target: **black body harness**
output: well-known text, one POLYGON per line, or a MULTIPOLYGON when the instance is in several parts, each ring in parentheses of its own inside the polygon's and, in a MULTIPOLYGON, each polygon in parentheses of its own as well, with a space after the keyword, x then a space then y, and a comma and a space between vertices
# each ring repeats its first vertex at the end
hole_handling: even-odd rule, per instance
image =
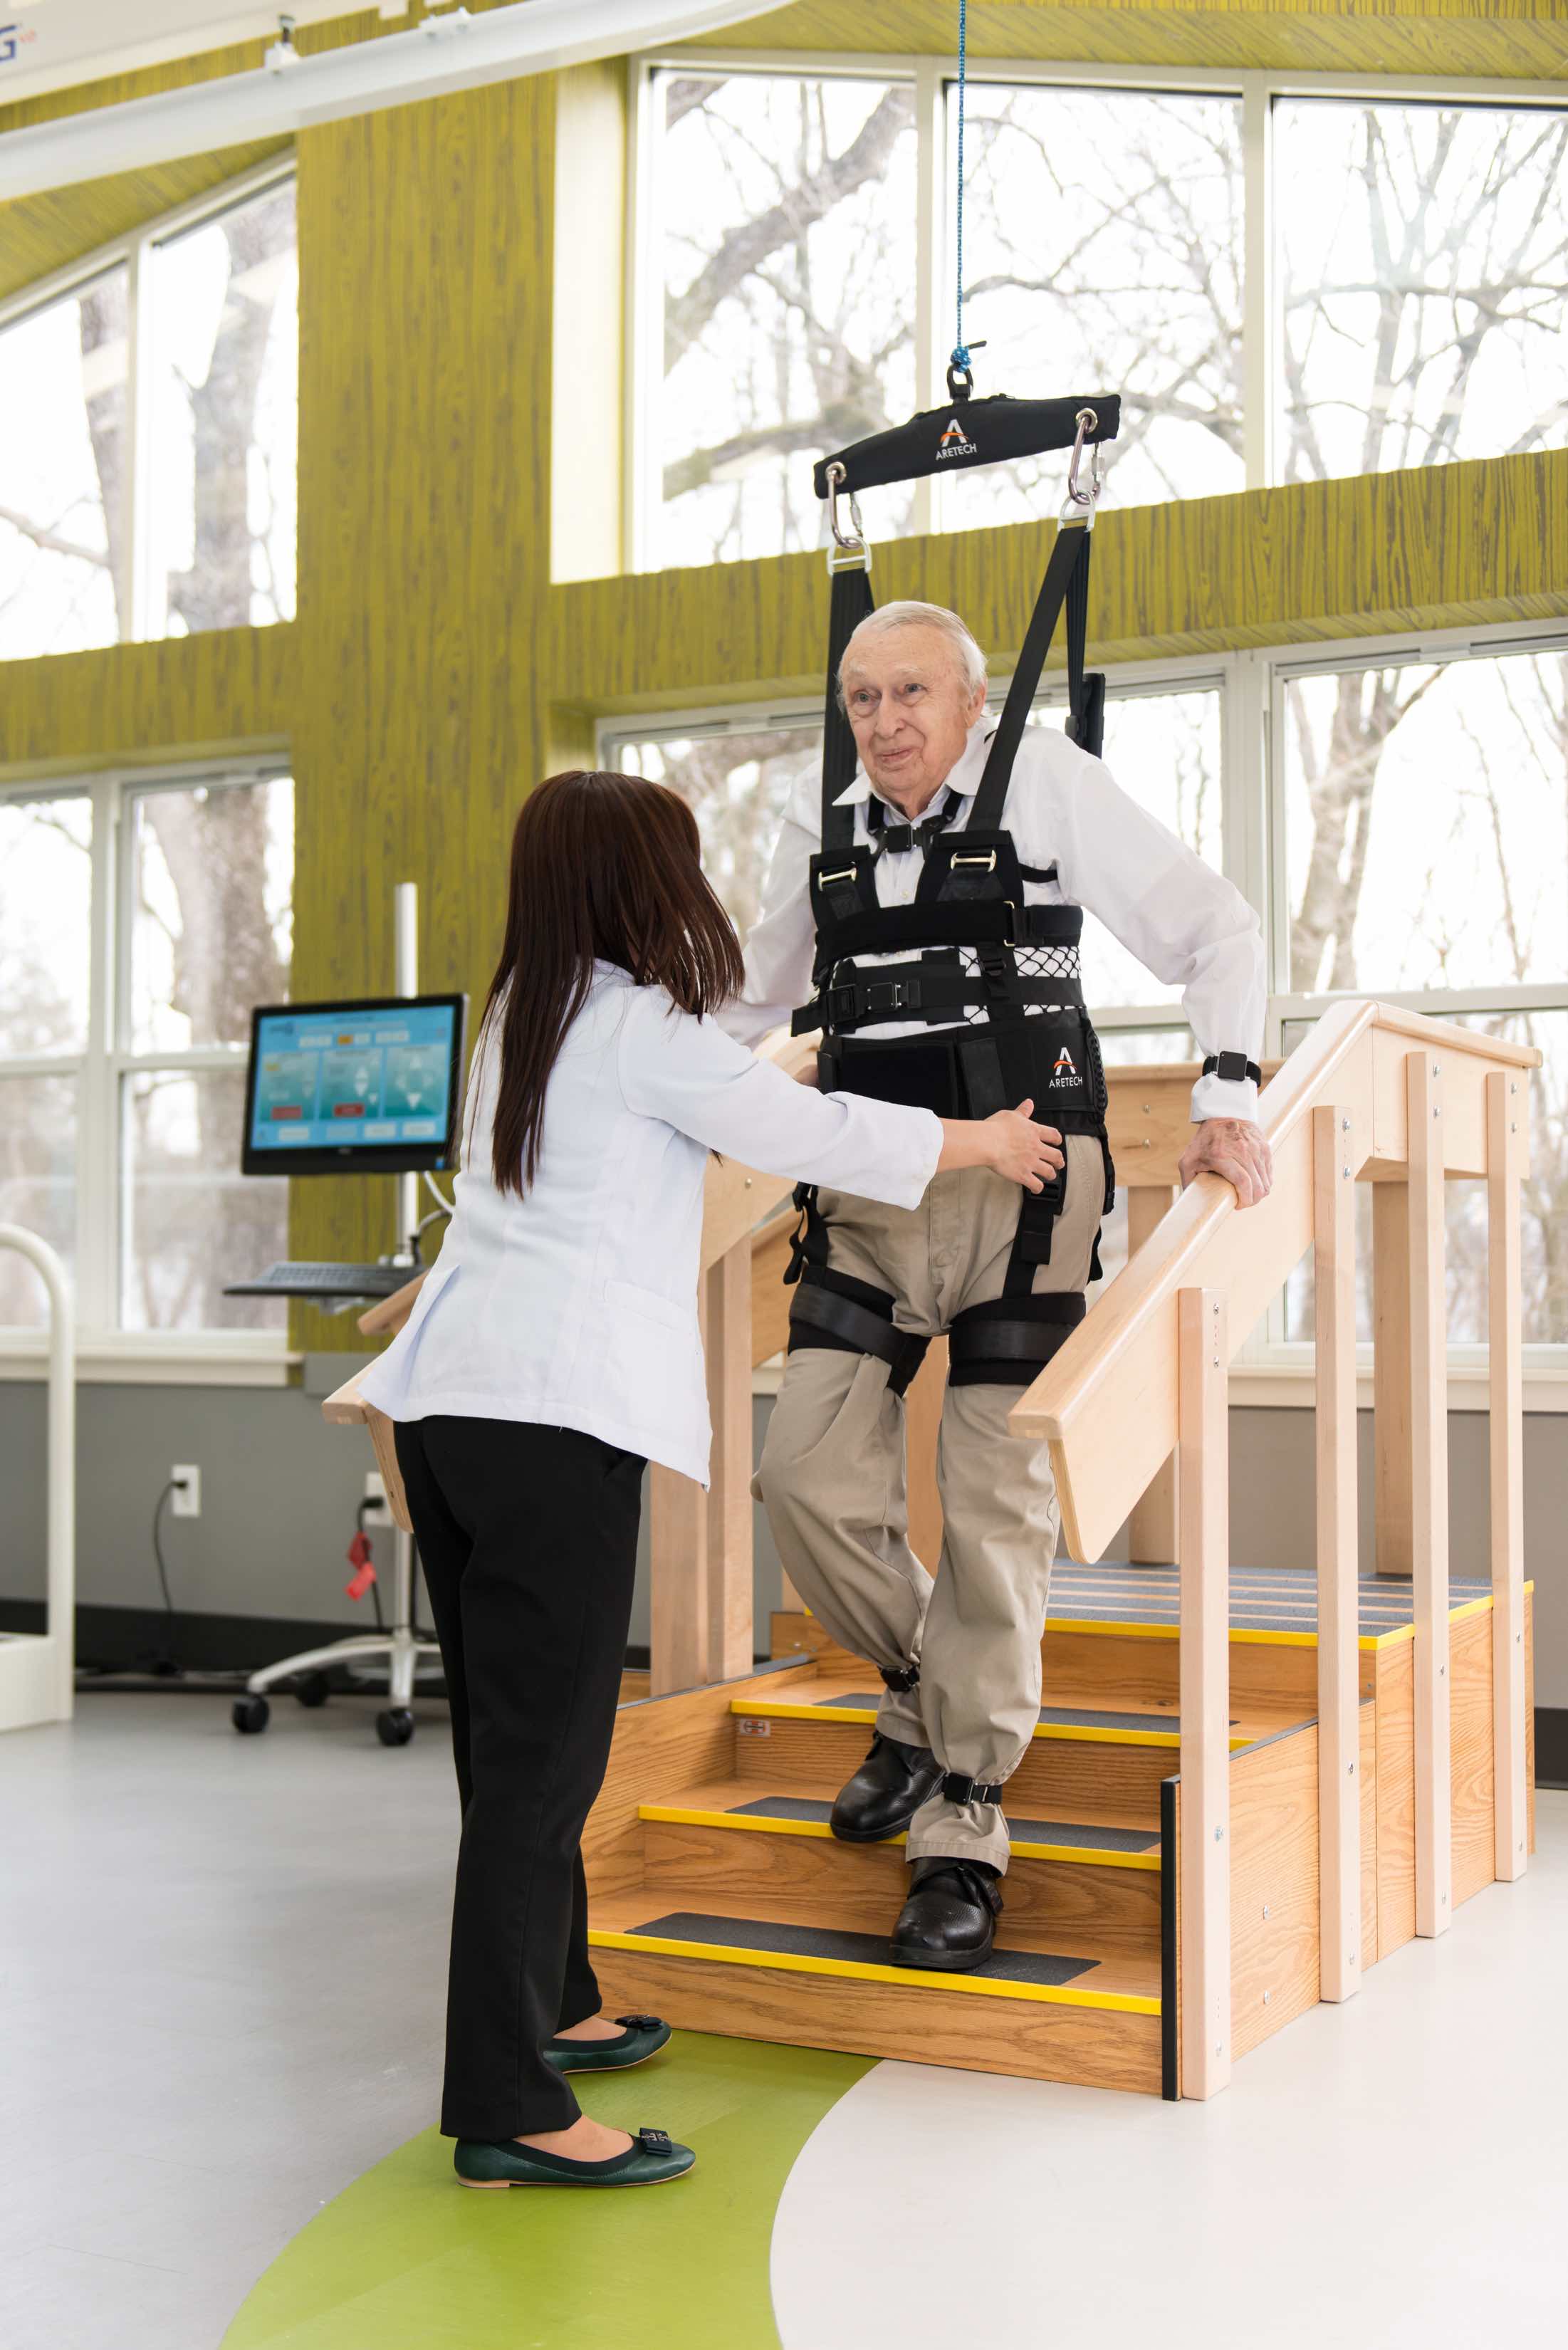
MULTIPOLYGON (((1105 1124, 1107 1099, 1099 1045, 1083 1001, 1078 961, 1083 910, 1072 905, 1025 905, 1024 883, 1054 880, 1056 869, 1023 867, 1002 817, 1012 767, 1056 624, 1065 606, 1071 738, 1097 756, 1103 737, 1104 679, 1084 673, 1093 494, 1077 490, 1077 458, 1086 441, 1115 437, 1120 401, 967 401, 959 384, 953 408, 931 411, 818 466, 818 494, 831 497, 835 541, 826 704, 821 851, 811 858, 809 883, 816 941, 812 1000, 794 1014, 794 1034, 822 1030, 821 1087, 928 1107, 944 1118, 981 1118, 1030 1097, 1037 1121, 1100 1143, 1104 1213, 1113 1205, 1115 1180, 1105 1124), (874 793, 867 806, 868 841, 856 844, 856 806, 838 803, 856 775, 856 743, 837 695, 837 671, 851 633, 872 610, 868 552, 852 496, 856 487, 942 469, 958 435, 961 467, 1045 448, 1074 447, 1070 496, 966 827, 950 830, 953 795, 946 791, 919 824, 891 824, 874 793), (912 905, 880 906, 875 869, 883 854, 916 847, 924 862, 912 905), (888 1021, 922 1022, 935 1033, 884 1041, 857 1032, 888 1021), (849 491, 857 536, 841 535, 836 503, 849 491), (1066 521, 1075 504, 1088 519, 1066 521)), ((950 1331, 950 1384, 1026 1384, 1033 1378, 1086 1311, 1081 1291, 1032 1294, 1035 1266, 1050 1262, 1053 1227, 1065 1202, 1066 1168, 1041 1193, 1025 1192, 1002 1296, 956 1315, 950 1331)), ((811 1185, 794 1195, 803 1216, 786 1280, 798 1284, 790 1309, 790 1345, 870 1354, 887 1362, 894 1393, 904 1393, 929 1341, 895 1327, 893 1296, 828 1266, 828 1231, 811 1185)), ((1090 1277, 1099 1274, 1097 1237, 1090 1277)))

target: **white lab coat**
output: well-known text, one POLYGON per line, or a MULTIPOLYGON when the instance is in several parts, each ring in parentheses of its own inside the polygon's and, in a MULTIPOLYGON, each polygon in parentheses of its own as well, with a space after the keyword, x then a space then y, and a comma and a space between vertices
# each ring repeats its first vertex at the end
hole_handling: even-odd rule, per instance
POLYGON ((397 1420, 447 1415, 541 1422, 581 1430, 707 1483, 711 1430, 696 1301, 705 1173, 710 1149, 769 1173, 798 1177, 912 1210, 925 1193, 941 1149, 941 1127, 931 1112, 843 1095, 822 1096, 754 1056, 716 1024, 679 1012, 662 989, 635 987, 624 970, 601 962, 548 1082, 537 1177, 524 1198, 496 1190, 490 1159, 500 1051, 493 1024, 476 1053, 463 1168, 454 1182, 455 1210, 437 1263, 424 1284, 407 1326, 361 1380, 361 1395, 397 1420))
MULTIPOLYGON (((1057 881, 1024 883, 1027 904, 1081 904, 1162 982, 1181 983, 1184 1011, 1201 1055, 1230 1050, 1261 1057, 1266 996, 1259 917, 1240 893, 1117 785, 1104 763, 1084 753, 1055 727, 1029 726, 1018 750, 1002 814, 1023 865, 1041 870, 1055 864, 1057 881)), ((815 935, 807 889, 809 859, 820 846, 820 785, 806 776, 791 795, 764 888, 762 912, 746 945, 746 983, 742 997, 720 1016, 732 1034, 749 1044, 788 1021, 792 1009, 811 998, 815 935)), ((946 782, 958 801, 951 829, 969 825, 996 720, 982 714, 946 782)), ((1255 1085, 1201 1076, 1193 1089, 1192 1118, 1256 1118, 1255 1085)), ((878 903, 899 907, 913 902, 923 867, 922 853, 914 847, 881 856, 875 868, 878 903)), ((868 839, 866 817, 872 787, 862 767, 838 803, 856 806, 856 841, 868 839)), ((863 1026, 858 1035, 883 1038, 933 1033, 925 1023, 887 1022, 863 1026)))

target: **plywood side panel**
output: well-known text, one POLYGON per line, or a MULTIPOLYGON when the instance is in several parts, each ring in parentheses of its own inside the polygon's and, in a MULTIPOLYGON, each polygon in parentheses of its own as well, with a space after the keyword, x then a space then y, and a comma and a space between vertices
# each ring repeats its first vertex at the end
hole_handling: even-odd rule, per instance
POLYGON ((1318 1731, 1311 1725, 1234 1757, 1231 1766, 1231 2042, 1236 2056, 1243 2054, 1319 1999, 1318 1731))
POLYGON ((1450 1673, 1452 1902, 1454 1908, 1495 1880, 1495 1761, 1492 1706, 1492 1669, 1493 1614, 1490 1610, 1458 1624, 1452 1628, 1450 1673))
POLYGON ((1416 1929, 1415 1887, 1414 1644, 1405 1639, 1379 1651, 1375 1703, 1376 1719, 1377 1894, 1377 1946, 1380 1959, 1413 1938, 1416 1929))
POLYGON ((1359 1766, 1361 1784, 1360 1805, 1361 1854, 1361 1966, 1363 1973, 1379 1958, 1378 1926, 1377 1837, 1377 1750, 1376 1705, 1366 1701, 1360 1708, 1359 1766))

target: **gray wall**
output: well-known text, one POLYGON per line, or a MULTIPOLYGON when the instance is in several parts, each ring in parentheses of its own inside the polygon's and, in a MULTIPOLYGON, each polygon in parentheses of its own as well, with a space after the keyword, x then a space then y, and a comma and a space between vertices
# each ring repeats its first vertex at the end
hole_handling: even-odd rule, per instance
MULTIPOLYGON (((307 1364, 310 1391, 84 1384, 78 1399, 78 1593, 83 1603, 150 1608, 161 1604, 149 1534, 153 1506, 174 1461, 202 1465, 203 1513, 197 1521, 164 1518, 164 1547, 176 1604, 195 1613, 317 1620, 365 1628, 370 1602, 356 1607, 342 1593, 349 1571, 343 1560, 371 1454, 358 1431, 329 1428, 320 1419, 318 1395, 347 1374, 342 1357, 307 1364)), ((1314 1537, 1314 1435, 1310 1411, 1239 1408, 1231 1413, 1233 1555, 1269 1565, 1311 1565, 1314 1537)), ((1536 1697, 1541 1705, 1568 1706, 1568 1575, 1562 1532, 1568 1523, 1568 1416, 1532 1415, 1525 1420, 1526 1568, 1536 1580, 1536 1697)), ((44 1589, 44 1388, 35 1381, 0 1384, 0 1598, 40 1597, 44 1589)), ((1487 1424, 1483 1414, 1450 1416, 1451 1559, 1456 1573, 1487 1572, 1487 1424)), ((778 1604, 778 1558, 760 1510, 756 1513, 759 1646, 765 1645, 767 1612, 778 1604)), ((1361 1415, 1362 1519, 1366 1555, 1371 1556, 1372 1419, 1361 1415)), ((648 1639, 646 1528, 632 1640, 648 1639)), ((759 1444, 770 1405, 755 1405, 759 1444)))

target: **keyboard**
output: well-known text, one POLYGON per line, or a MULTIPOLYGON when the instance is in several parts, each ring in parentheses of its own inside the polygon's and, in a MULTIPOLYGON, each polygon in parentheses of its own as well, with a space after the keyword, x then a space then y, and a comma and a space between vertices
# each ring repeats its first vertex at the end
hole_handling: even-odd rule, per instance
POLYGON ((291 1296, 323 1299, 348 1297, 381 1298, 391 1295, 415 1278, 423 1267, 409 1264, 278 1262, 265 1273, 250 1282, 225 1285, 225 1295, 291 1296))

